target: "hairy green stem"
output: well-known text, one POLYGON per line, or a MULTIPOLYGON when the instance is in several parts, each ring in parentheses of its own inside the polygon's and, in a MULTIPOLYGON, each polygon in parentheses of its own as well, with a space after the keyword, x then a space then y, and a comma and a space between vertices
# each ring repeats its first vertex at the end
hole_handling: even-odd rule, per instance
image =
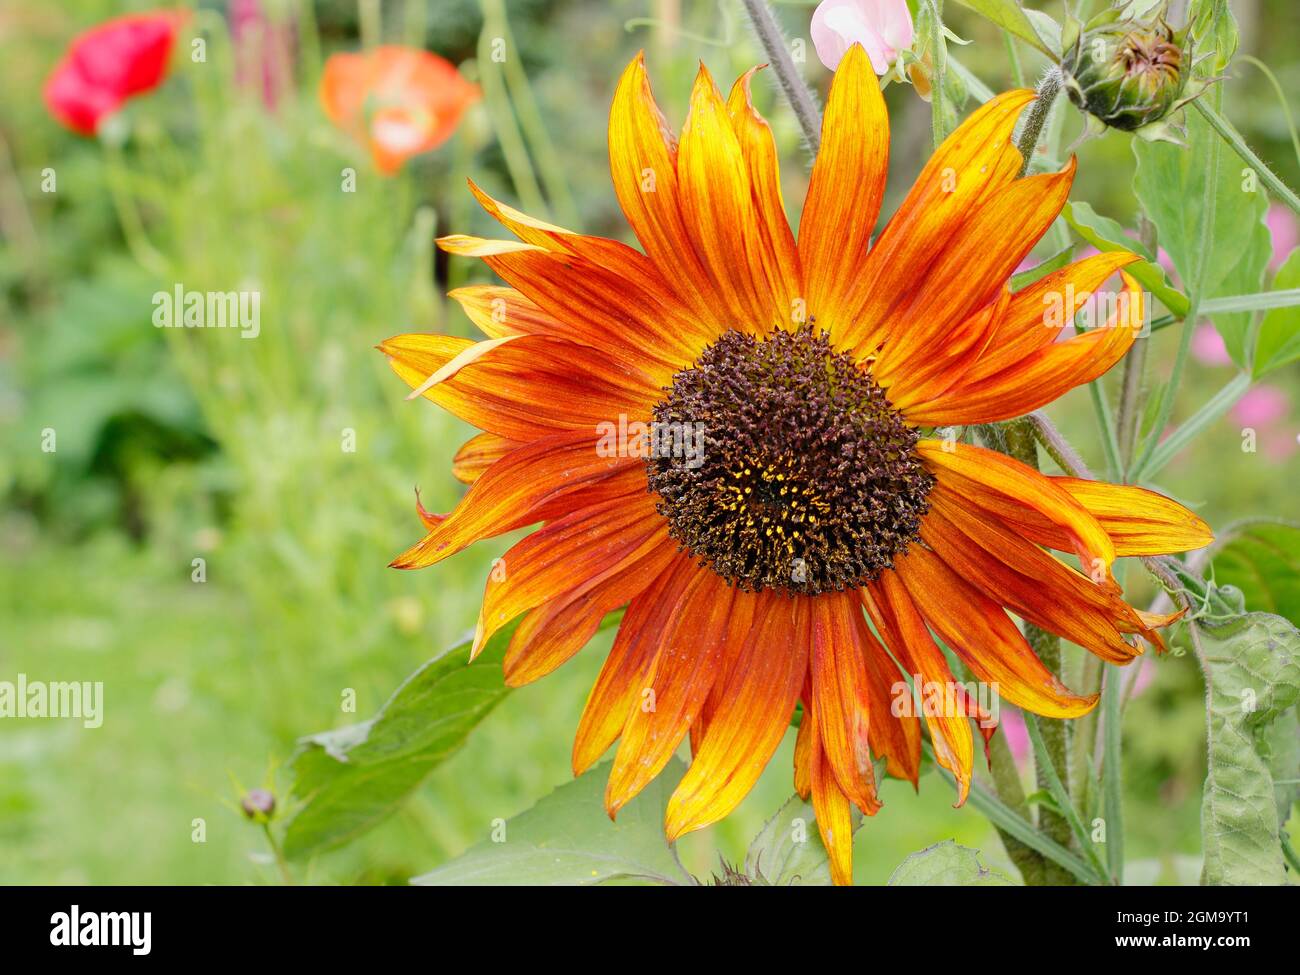
MULTIPOLYGON (((1002 425, 1002 432, 1005 443, 1005 453, 1036 471, 1039 467, 1035 431, 1038 424, 1026 417, 1002 425)), ((1062 670, 1061 646, 1059 637, 1026 621, 1024 625, 1025 638, 1032 650, 1048 670, 1059 678, 1062 670)), ((1055 768, 1067 768, 1069 729, 1067 722, 1058 719, 1044 719, 1040 725, 1046 752, 1055 768)), ((1058 813, 1042 808, 1039 819, 1040 828, 1049 838, 1068 848, 1073 835, 1069 821, 1058 813)), ((1043 883, 1054 886, 1072 884, 1075 878, 1071 873, 1055 864, 1045 864, 1043 883)), ((1036 778, 1040 788, 1050 789, 1052 771, 1039 761, 1036 765, 1036 778)))
POLYGON ((1242 137, 1227 119, 1218 113, 1217 108, 1207 105, 1202 98, 1191 103, 1203 116, 1222 138, 1255 172, 1277 199, 1292 209, 1295 213, 1300 214, 1300 197, 1293 191, 1251 150, 1242 137))
POLYGON ((1036 88, 1036 98, 1025 114, 1019 134, 1016 139, 1016 145, 1023 158, 1019 175, 1024 176, 1028 171, 1031 160, 1036 150, 1040 136, 1062 86, 1062 77, 1059 69, 1054 66, 1048 69, 1036 88))
POLYGON ((942 0, 928 0, 932 17, 930 42, 933 67, 933 75, 931 87, 931 123, 933 148, 937 149, 947 136, 944 102, 945 95, 946 49, 942 27, 942 0))
POLYGON ((813 93, 796 68, 781 29, 765 0, 744 0, 744 5, 757 36, 769 59, 786 98, 797 118, 810 151, 815 157, 820 148, 821 126, 821 113, 813 93))
MULTIPOLYGON (((1031 815, 1015 761, 1004 735, 994 735, 990 742, 989 762, 991 779, 997 796, 1005 806, 1026 822, 1031 822, 1031 815)), ((997 827, 998 834, 1010 859, 1020 872, 1023 882, 1028 886, 1041 886, 1044 882, 1045 859, 1041 854, 1001 827, 997 827)))

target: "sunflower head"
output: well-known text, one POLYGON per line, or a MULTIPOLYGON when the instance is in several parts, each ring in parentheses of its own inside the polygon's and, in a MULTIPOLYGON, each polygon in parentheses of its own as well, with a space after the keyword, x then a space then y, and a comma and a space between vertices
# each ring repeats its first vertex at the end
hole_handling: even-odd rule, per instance
POLYGON ((693 428, 703 439, 700 452, 685 458, 680 451, 659 451, 648 462, 649 486, 659 497, 658 511, 667 519, 671 536, 727 581, 743 590, 815 594, 852 588, 871 580, 917 537, 932 481, 915 450, 920 435, 891 404, 880 385, 846 353, 836 352, 827 333, 810 324, 797 330, 780 330, 765 336, 730 330, 674 376, 668 395, 653 409, 657 425, 670 432, 693 428))
MULTIPOLYGON (((1046 476, 1000 453, 925 435, 936 427, 988 424, 1024 415, 1102 374, 1130 348, 1143 315, 1122 314, 1080 335, 1060 336, 1084 300, 1136 256, 1117 252, 1090 256, 1013 293, 1007 281, 1062 211, 1076 167, 1024 177, 1012 130, 1034 93, 1009 91, 978 107, 937 150, 891 218, 880 220, 889 146, 885 101, 865 50, 851 46, 836 70, 797 234, 787 221, 772 132, 750 102, 750 71, 724 97, 701 67, 680 138, 669 132, 638 56, 614 91, 608 148, 615 193, 640 247, 555 227, 472 189, 516 240, 444 237, 444 250, 481 259, 506 282, 452 292, 485 338, 404 334, 380 346, 412 389, 483 430, 459 450, 452 471, 471 487, 450 514, 419 513, 427 534, 392 564, 405 569, 429 566, 484 538, 540 525, 506 552, 487 582, 473 652, 514 621, 503 669, 512 686, 541 678, 578 652, 610 612, 627 609, 577 726, 572 765, 579 775, 614 748, 605 799, 611 817, 647 786, 689 739, 693 760, 668 802, 664 827, 670 840, 723 818, 746 796, 802 707, 794 753, 794 788, 812 803, 835 883, 849 882, 856 809, 876 813, 878 772, 917 782, 924 720, 937 763, 951 772, 963 802, 973 776, 975 719, 986 743, 996 721, 995 695, 1038 715, 1073 718, 1094 707, 1098 696, 1073 694, 1042 664, 1009 613, 1065 637, 1115 665, 1130 662, 1166 622, 1127 605, 1109 570, 1116 557, 1187 550, 1210 540, 1205 524, 1176 503, 1141 488, 1046 476), (899 713, 895 688, 907 681, 950 702, 941 713, 899 713), (964 664, 986 693, 959 684, 940 642, 964 664), (1060 295, 1073 296, 1066 314, 1045 322, 1043 308, 1060 295)), ((1140 286, 1124 274, 1130 309, 1142 309, 1140 286)))

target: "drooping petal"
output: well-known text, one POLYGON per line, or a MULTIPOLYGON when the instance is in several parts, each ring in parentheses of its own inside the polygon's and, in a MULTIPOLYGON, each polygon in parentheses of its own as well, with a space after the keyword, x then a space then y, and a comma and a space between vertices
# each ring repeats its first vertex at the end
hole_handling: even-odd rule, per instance
POLYGON ((594 450, 594 435, 589 431, 568 431, 541 438, 505 455, 478 478, 455 509, 422 540, 391 563, 394 568, 413 569, 431 565, 455 554, 474 542, 573 510, 584 500, 591 504, 605 493, 634 495, 645 491, 642 462, 634 458, 602 457, 594 450))
POLYGON ((1009 184, 1018 174, 1022 159, 1011 138, 1017 118, 1035 94, 1028 90, 1013 90, 997 96, 972 113, 937 149, 918 177, 909 194, 879 236, 864 264, 856 268, 846 302, 846 319, 842 326, 841 347, 854 348, 864 357, 870 354, 884 337, 892 308, 907 298, 920 283, 919 275, 936 261, 968 215, 973 214, 984 197, 1009 184))
POLYGON ((844 794, 864 811, 873 812, 879 808, 870 747, 870 726, 876 722, 885 723, 888 710, 873 713, 870 690, 871 680, 866 664, 868 634, 856 594, 847 592, 821 594, 811 599, 811 666, 812 711, 816 714, 824 754, 844 794))
POLYGON ((1049 403, 1075 387, 1092 381, 1105 373, 1124 356, 1144 326, 1143 292, 1135 280, 1121 271, 1125 286, 1122 299, 1107 324, 1033 351, 1018 362, 986 378, 953 386, 936 399, 906 411, 910 422, 925 425, 988 423, 1024 415, 1049 403))
POLYGON ((979 679, 991 685, 1001 697, 1015 705, 1046 717, 1073 718, 1094 708, 1099 695, 1081 696, 1073 694, 1042 664, 1004 610, 956 574, 938 555, 918 545, 912 546, 904 556, 895 559, 895 571, 928 624, 979 679))
POLYGON ((649 709, 635 707, 628 716, 607 785, 605 803, 611 818, 663 769, 688 731, 713 685, 731 633, 728 622, 736 591, 711 571, 700 569, 690 581, 676 618, 662 631, 660 645, 646 683, 652 698, 649 709))
POLYGON ((848 297, 864 266, 883 195, 888 170, 889 122, 880 86, 865 50, 855 43, 843 58, 833 79, 822 124, 820 149, 813 168, 799 226, 798 249, 804 276, 808 314, 835 338, 846 335, 855 317, 848 297))
POLYGON ((725 683, 720 683, 721 693, 700 747, 689 768, 670 799, 666 814, 666 832, 670 841, 726 817, 749 792, 783 738, 807 671, 807 629, 799 627, 806 615, 806 601, 771 597, 760 600, 758 614, 725 683))
POLYGON ((1115 558, 1115 548, 1109 536, 1095 518, 1077 501, 1054 481, 1021 463, 998 452, 962 443, 921 440, 916 449, 936 477, 956 493, 994 511, 1029 509, 1065 530, 1072 540, 1071 550, 1078 554, 1091 576, 1097 577, 1099 568, 1108 571, 1115 558))
POLYGON ((919 718, 914 714, 894 714, 890 692, 902 680, 898 667, 878 641, 868 633, 865 657, 873 718, 871 725, 871 741, 873 753, 885 759, 887 773, 891 776, 911 782, 914 787, 918 786, 921 755, 921 731, 919 718))
POLYGON ((945 707, 935 714, 932 709, 923 709, 938 763, 952 772, 958 787, 957 807, 964 803, 969 791, 973 762, 973 743, 964 696, 959 697, 955 692, 957 683, 942 652, 934 642, 922 618, 895 572, 887 571, 861 591, 863 603, 886 644, 912 676, 926 686, 915 689, 923 700, 933 687, 941 689, 945 707))
POLYGON ((1007 528, 976 513, 981 509, 964 503, 940 484, 929 493, 931 508, 922 525, 921 538, 961 577, 1025 620, 1069 640, 1114 664, 1127 664, 1142 651, 1124 640, 1122 632, 1132 632, 1140 626, 1150 638, 1158 639, 1111 588, 1097 584, 1007 528))
MULTIPOLYGON (((852 861, 853 823, 849 799, 840 787, 814 726, 809 728, 809 742, 810 793, 819 831, 829 856, 833 884, 843 886, 852 885, 852 861)), ((809 722, 816 721, 811 714, 806 714, 804 721, 809 722)))
POLYGON ((575 735, 572 760, 575 777, 589 769, 619 737, 633 708, 647 704, 648 678, 664 631, 679 614, 687 586, 699 570, 685 554, 677 553, 643 593, 632 598, 602 669, 590 692, 575 735))

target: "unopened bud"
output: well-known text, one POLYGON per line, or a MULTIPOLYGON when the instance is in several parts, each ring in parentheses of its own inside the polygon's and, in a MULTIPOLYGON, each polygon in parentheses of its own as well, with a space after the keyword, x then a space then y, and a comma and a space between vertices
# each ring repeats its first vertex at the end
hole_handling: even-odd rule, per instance
POLYGON ((270 820, 275 810, 275 799, 270 791, 263 789, 251 789, 241 800, 240 804, 243 812, 250 820, 270 820))

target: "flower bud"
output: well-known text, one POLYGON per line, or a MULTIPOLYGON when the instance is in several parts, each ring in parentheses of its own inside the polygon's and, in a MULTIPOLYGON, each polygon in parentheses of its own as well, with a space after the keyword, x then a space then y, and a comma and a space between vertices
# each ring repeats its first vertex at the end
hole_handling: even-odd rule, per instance
POLYGON ((1163 7, 1151 21, 1118 20, 1113 10, 1103 14, 1075 34, 1074 44, 1068 44, 1062 63, 1066 91, 1074 104, 1090 116, 1096 129, 1106 126, 1156 139, 1172 140, 1165 119, 1205 89, 1205 81, 1191 83, 1193 62, 1188 28, 1176 32, 1164 19, 1163 7))
POLYGON ((269 820, 274 814, 276 803, 272 793, 264 789, 252 789, 245 794, 240 802, 241 808, 246 817, 253 820, 260 821, 269 820))

